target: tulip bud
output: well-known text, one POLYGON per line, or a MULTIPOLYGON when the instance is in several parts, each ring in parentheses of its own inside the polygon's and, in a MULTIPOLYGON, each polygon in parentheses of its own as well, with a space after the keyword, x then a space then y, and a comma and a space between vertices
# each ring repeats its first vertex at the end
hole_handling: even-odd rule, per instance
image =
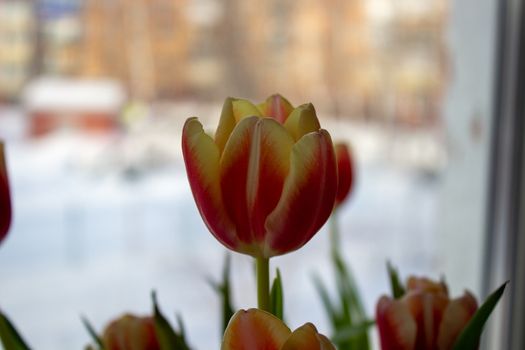
POLYGON ((454 299, 449 299, 447 285, 443 282, 435 282, 425 278, 409 277, 407 285, 407 293, 400 299, 396 300, 386 296, 381 297, 376 307, 376 319, 380 336, 382 350, 415 350, 424 349, 451 350, 457 337, 477 310, 477 301, 468 291, 461 297, 454 299))
POLYGON ((7 234, 11 223, 12 210, 11 205, 10 191, 9 186, 6 165, 4 151, 4 144, 0 141, 0 244, 7 234))
POLYGON ((293 332, 279 319, 271 314, 259 309, 250 309, 248 310, 239 310, 232 318, 225 332, 221 350, 335 350, 335 348, 329 340, 323 335, 319 333, 313 324, 307 323, 297 329, 293 332))
POLYGON ((337 143, 335 146, 335 150, 338 168, 338 188, 336 198, 336 207, 346 200, 352 188, 354 180, 354 175, 353 164, 349 148, 347 144, 343 143, 337 143))
POLYGON ((182 147, 189 182, 199 211, 210 232, 223 244, 232 250, 259 258, 268 258, 298 249, 309 241, 327 220, 333 208, 337 187, 337 179, 335 153, 330 136, 325 130, 321 129, 313 105, 307 104, 295 108, 279 94, 270 97, 263 103, 256 106, 247 100, 229 98, 225 101, 217 130, 214 138, 207 135, 197 118, 189 118, 183 128, 182 147))
POLYGON ((123 349, 130 350, 160 350, 160 346, 157 340, 155 332, 154 321, 152 317, 138 317, 130 314, 126 314, 108 325, 105 330, 102 337, 105 350, 119 350, 123 349))

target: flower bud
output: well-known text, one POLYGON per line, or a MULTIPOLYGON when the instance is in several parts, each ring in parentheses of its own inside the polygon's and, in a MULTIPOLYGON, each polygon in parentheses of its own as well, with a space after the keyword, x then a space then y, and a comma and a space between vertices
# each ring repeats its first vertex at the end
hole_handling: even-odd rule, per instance
POLYGON ((124 349, 129 350, 160 350, 160 346, 157 340, 155 330, 153 317, 138 317, 130 314, 126 314, 118 319, 111 322, 106 328, 102 337, 105 350, 120 350, 124 349))

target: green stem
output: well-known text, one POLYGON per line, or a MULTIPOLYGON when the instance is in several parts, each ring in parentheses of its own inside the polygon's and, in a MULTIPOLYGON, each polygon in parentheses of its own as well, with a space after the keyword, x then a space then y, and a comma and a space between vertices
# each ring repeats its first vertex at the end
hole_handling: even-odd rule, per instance
POLYGON ((330 249, 332 256, 334 256, 339 253, 339 249, 340 241, 338 226, 337 221, 337 209, 334 209, 329 219, 330 242, 330 249))
POLYGON ((256 260, 257 289, 258 299, 258 308, 262 310, 270 312, 270 299, 269 274, 269 258, 257 257, 256 260))

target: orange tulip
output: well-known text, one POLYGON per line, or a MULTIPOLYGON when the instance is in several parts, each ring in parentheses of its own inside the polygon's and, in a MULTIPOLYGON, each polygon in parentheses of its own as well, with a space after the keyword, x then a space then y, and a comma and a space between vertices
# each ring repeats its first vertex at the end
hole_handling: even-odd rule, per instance
POLYGON ((347 144, 343 143, 337 143, 335 146, 335 150, 338 168, 338 188, 336 198, 336 206, 340 205, 348 196, 352 188, 354 179, 354 173, 353 164, 349 148, 347 144))
POLYGON ((154 325, 154 321, 152 317, 139 317, 127 314, 109 324, 104 331, 102 338, 105 350, 160 350, 160 346, 156 337, 154 325))
POLYGON ((398 301, 386 296, 381 297, 376 307, 376 319, 379 331, 382 350, 418 350, 422 349, 435 350, 448 350, 452 348, 458 336, 477 310, 477 301, 467 290, 462 297, 450 300, 445 283, 437 283, 427 279, 410 277, 407 284, 407 293, 398 301))
POLYGON ((333 208, 337 189, 337 171, 334 150, 330 136, 327 131, 321 129, 313 106, 307 103, 294 109, 289 102, 279 95, 273 95, 257 106, 246 100, 231 98, 226 98, 214 139, 206 134, 197 118, 189 118, 183 127, 182 148, 189 182, 198 208, 207 227, 220 242, 232 250, 259 258, 268 258, 298 249, 308 242, 327 220, 333 208))
POLYGON ((335 348, 327 338, 318 332, 314 325, 307 323, 297 329, 293 332, 279 319, 271 314, 258 309, 251 309, 247 310, 240 310, 231 319, 224 335, 221 350, 335 350, 335 348))
POLYGON ((10 193, 7 172, 5 159, 4 152, 4 144, 0 141, 0 244, 7 234, 11 223, 11 218, 12 214, 10 193))

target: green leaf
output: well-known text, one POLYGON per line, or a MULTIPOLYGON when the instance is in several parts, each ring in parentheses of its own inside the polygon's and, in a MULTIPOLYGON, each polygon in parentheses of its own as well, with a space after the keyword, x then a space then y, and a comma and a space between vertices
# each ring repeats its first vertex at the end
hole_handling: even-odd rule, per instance
POLYGON ((477 349, 485 324, 494 309, 502 296, 506 287, 509 282, 507 281, 488 297, 483 304, 477 311, 467 324, 456 340, 453 350, 473 350, 477 349))
POLYGON ((28 350, 30 349, 14 326, 11 322, 6 315, 0 312, 0 339, 3 346, 6 350, 28 350))
POLYGON ((329 297, 327 289, 318 276, 314 276, 314 283, 323 303, 326 312, 331 322, 332 328, 334 335, 333 340, 339 350, 363 350, 370 349, 370 343, 368 337, 369 320, 366 316, 363 304, 359 295, 357 285, 349 269, 341 257, 339 253, 331 254, 336 275, 337 289, 339 303, 337 304, 329 297))
POLYGON ((224 333, 229 322, 234 313, 234 309, 232 305, 231 296, 230 270, 231 268, 231 258, 229 254, 226 254, 222 273, 222 280, 219 284, 209 277, 208 281, 210 285, 216 292, 221 300, 222 316, 222 327, 221 340, 222 338, 222 333, 224 333))
POLYGON ((339 230, 337 223, 337 212, 335 209, 329 220, 330 224, 330 256, 335 275, 336 289, 337 294, 333 300, 329 295, 327 288, 316 275, 314 278, 314 283, 323 303, 326 312, 331 322, 332 330, 334 336, 332 339, 339 350, 366 350, 370 349, 370 342, 368 336, 369 321, 362 300, 360 296, 359 289, 349 266, 344 261, 341 249, 339 230))
POLYGON ((276 272, 276 276, 272 284, 271 290, 270 301, 271 305, 270 306, 272 314, 273 314, 280 319, 283 320, 283 292, 281 275, 279 270, 277 267, 276 272))
POLYGON ((401 282, 400 281, 399 276, 397 271, 392 265, 390 262, 387 262, 387 268, 390 280, 393 298, 397 299, 401 298, 406 292, 405 288, 401 282))
POLYGON ((100 350, 104 350, 104 346, 102 340, 95 330, 94 328, 86 317, 82 316, 81 315, 81 320, 84 326, 94 342, 98 345, 100 350))
POLYGON ((176 314, 177 323, 179 327, 179 337, 181 338, 184 343, 186 343, 186 335, 185 328, 182 317, 180 314, 176 314))
MULTIPOLYGON (((154 308, 154 314, 155 332, 160 345, 161 350, 190 350, 189 346, 187 345, 183 335, 178 334, 172 327, 168 321, 164 316, 160 310, 158 306, 155 290, 152 293, 152 300, 154 308)), ((182 322, 179 317, 179 324, 182 324, 182 322)))
POLYGON ((345 263, 343 259, 340 255, 334 255, 334 264, 336 268, 336 276, 339 288, 339 293, 348 305, 351 318, 356 318, 360 321, 364 320, 366 317, 364 305, 361 299, 358 287, 349 267, 345 263))
POLYGON ((336 334, 343 329, 355 328, 356 330, 361 329, 360 333, 356 331, 356 334, 344 341, 336 342, 339 346, 339 350, 364 350, 370 348, 370 343, 368 337, 368 327, 363 327, 368 321, 363 303, 361 299, 358 287, 352 274, 350 268, 345 262, 340 254, 333 254, 333 261, 336 271, 336 276, 339 296, 341 301, 344 314, 343 322, 336 327, 336 334))
POLYGON ((334 325, 339 318, 336 310, 337 310, 330 297, 329 297, 327 289, 321 280, 318 275, 313 275, 313 279, 314 285, 320 297, 324 307, 325 311, 332 322, 334 325))
POLYGON ((350 340, 355 340, 357 339, 367 332, 369 328, 375 324, 375 320, 367 320, 358 324, 346 326, 347 327, 342 327, 332 336, 332 340, 336 343, 342 343, 347 342, 350 340))

